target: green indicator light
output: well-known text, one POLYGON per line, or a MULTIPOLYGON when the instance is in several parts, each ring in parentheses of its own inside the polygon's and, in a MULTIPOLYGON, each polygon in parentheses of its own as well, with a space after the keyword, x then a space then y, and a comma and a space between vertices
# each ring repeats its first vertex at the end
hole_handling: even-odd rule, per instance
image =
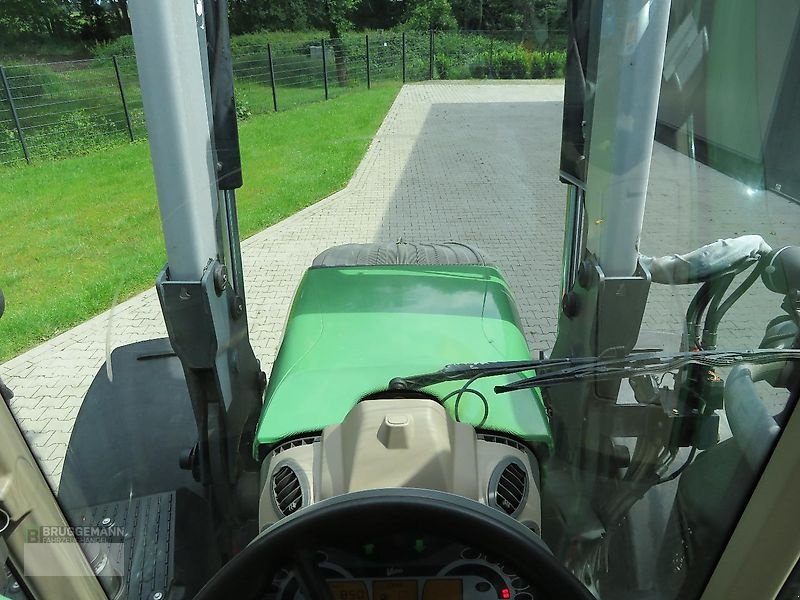
POLYGON ((373 554, 375 549, 375 545, 370 543, 371 544, 365 544, 363 547, 364 553, 367 555, 371 555, 373 554))
POLYGON ((417 539, 415 542, 415 550, 417 553, 421 553, 424 551, 425 547, 423 539, 417 539))

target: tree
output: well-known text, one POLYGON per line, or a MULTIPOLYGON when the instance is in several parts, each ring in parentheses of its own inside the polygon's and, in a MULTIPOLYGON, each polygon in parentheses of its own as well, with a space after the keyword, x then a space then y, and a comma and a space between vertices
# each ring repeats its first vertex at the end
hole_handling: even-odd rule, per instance
POLYGON ((230 29, 233 34, 239 34, 267 30, 275 31, 280 30, 301 30, 320 27, 324 20, 324 14, 320 3, 306 0, 229 0, 228 4, 230 29))
POLYGON ((566 29, 566 0, 452 0, 452 9, 460 30, 513 30, 562 31, 566 29))
POLYGON ((435 30, 453 30, 458 28, 458 24, 454 16, 452 7, 449 0, 419 0, 410 6, 406 19, 406 26, 411 29, 422 30, 430 29, 435 30))
POLYGON ((403 0, 361 0, 353 12, 351 19, 354 25, 358 29, 386 29, 395 27, 402 22, 406 7, 406 2, 403 0))
POLYGON ((82 40, 89 42, 107 41, 113 37, 112 27, 110 21, 109 14, 106 9, 94 0, 79 0, 78 7, 80 14, 80 27, 79 34, 82 40))
POLYGON ((316 28, 326 30, 332 40, 329 45, 333 50, 338 81, 342 84, 347 83, 347 73, 344 46, 340 38, 343 32, 353 27, 352 17, 356 8, 361 0, 229 0, 229 20, 232 34, 239 34, 265 30, 299 30, 316 28))
POLYGON ((454 0, 452 6, 453 13, 460 29, 465 30, 479 30, 483 29, 483 16, 484 0, 454 0))
POLYGON ((351 17, 359 0, 324 0, 326 27, 332 39, 340 38, 342 33, 352 27, 351 17))
POLYGON ((74 33, 75 27, 71 20, 73 9, 68 0, 41 0, 34 2, 27 0, 0 0, 0 30, 6 38, 14 38, 22 34, 38 34, 62 38, 74 33))
POLYGON ((484 0, 483 13, 483 25, 485 29, 492 30, 517 30, 528 29, 532 25, 534 12, 532 0, 484 0))
POLYGON ((128 9, 128 0, 109 0, 111 11, 114 16, 117 23, 117 29, 119 34, 126 35, 131 33, 131 24, 128 9))
POLYGON ((334 58, 337 76, 337 80, 340 85, 346 85, 348 78, 344 44, 341 38, 341 33, 352 27, 351 17, 359 0, 325 0, 325 18, 328 32, 332 41, 331 43, 334 54, 334 58))
POLYGON ((567 13, 567 0, 534 0, 533 4, 535 25, 551 30, 566 31, 567 27, 566 15, 567 13))

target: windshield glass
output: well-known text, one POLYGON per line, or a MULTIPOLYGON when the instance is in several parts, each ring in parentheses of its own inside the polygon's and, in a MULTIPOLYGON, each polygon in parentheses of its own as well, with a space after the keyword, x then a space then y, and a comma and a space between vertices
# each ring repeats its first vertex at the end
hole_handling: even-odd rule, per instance
MULTIPOLYGON (((547 572, 569 575, 602 600, 700 598, 793 412, 800 366, 800 250, 794 245, 800 220, 800 78, 800 7, 793 3, 536 0, 519 3, 418 0, 403 3, 331 0, 323 5, 208 0, 170 4, 139 2, 42 3, 41 11, 0 8, 0 343, 0 482, 0 598, 100 597, 162 600, 194 597, 214 576, 220 581, 273 538, 340 501, 399 489, 430 490, 457 498, 441 514, 463 506, 513 536, 517 526, 555 560, 547 572)), ((506 556, 462 530, 435 529, 424 518, 397 531, 342 527, 341 537, 292 538, 292 552, 263 554, 264 573, 236 576, 253 584, 241 598, 445 599, 549 597, 531 557, 506 556)))

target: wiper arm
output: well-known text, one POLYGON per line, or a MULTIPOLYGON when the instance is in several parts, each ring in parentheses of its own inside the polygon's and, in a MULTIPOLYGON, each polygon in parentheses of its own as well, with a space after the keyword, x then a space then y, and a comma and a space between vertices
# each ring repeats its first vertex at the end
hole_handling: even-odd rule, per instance
POLYGON ((602 379, 625 378, 643 374, 668 372, 690 364, 695 364, 714 367, 727 367, 742 363, 762 364, 783 360, 800 360, 800 350, 759 349, 740 351, 710 351, 667 353, 659 351, 640 352, 614 358, 586 357, 481 363, 450 364, 435 372, 391 379, 389 389, 419 389, 443 382, 468 380, 534 370, 543 370, 541 374, 495 388, 495 393, 500 393, 533 387, 545 387, 589 378, 602 379))
POLYGON ((765 364, 779 361, 800 360, 800 349, 760 349, 740 351, 708 351, 671 353, 667 354, 653 353, 642 355, 631 355, 620 358, 601 360, 547 372, 508 384, 494 387, 495 394, 534 387, 545 387, 588 379, 596 380, 626 378, 640 375, 669 372, 692 364, 702 366, 724 368, 743 363, 752 364, 765 364))
POLYGON ((581 358, 548 359, 517 361, 508 361, 485 363, 469 363, 449 364, 439 371, 407 377, 399 377, 392 379, 389 383, 389 389, 417 389, 448 381, 458 381, 482 377, 486 377, 527 371, 545 367, 577 366, 598 360, 593 357, 581 358))

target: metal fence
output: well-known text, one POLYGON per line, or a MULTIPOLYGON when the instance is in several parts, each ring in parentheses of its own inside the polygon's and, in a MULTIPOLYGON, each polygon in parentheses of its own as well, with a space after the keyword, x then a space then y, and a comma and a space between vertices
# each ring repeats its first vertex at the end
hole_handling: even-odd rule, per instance
MULTIPOLYGON (((240 117, 288 109, 300 104, 334 98, 388 82, 406 82, 430 79, 517 78, 560 76, 563 70, 564 35, 550 33, 543 42, 537 32, 381 32, 366 34, 351 34, 339 39, 308 39, 289 42, 258 44, 234 43, 233 52, 237 108, 240 117)), ((68 156, 146 136, 146 131, 135 56, 114 56, 105 58, 41 64, 0 66, 0 165, 68 156)))
POLYGON ((23 160, 43 159, 70 155, 111 141, 132 140, 145 134, 144 120, 134 57, 114 57, 109 59, 98 59, 52 63, 0 67, 0 164, 23 160))

